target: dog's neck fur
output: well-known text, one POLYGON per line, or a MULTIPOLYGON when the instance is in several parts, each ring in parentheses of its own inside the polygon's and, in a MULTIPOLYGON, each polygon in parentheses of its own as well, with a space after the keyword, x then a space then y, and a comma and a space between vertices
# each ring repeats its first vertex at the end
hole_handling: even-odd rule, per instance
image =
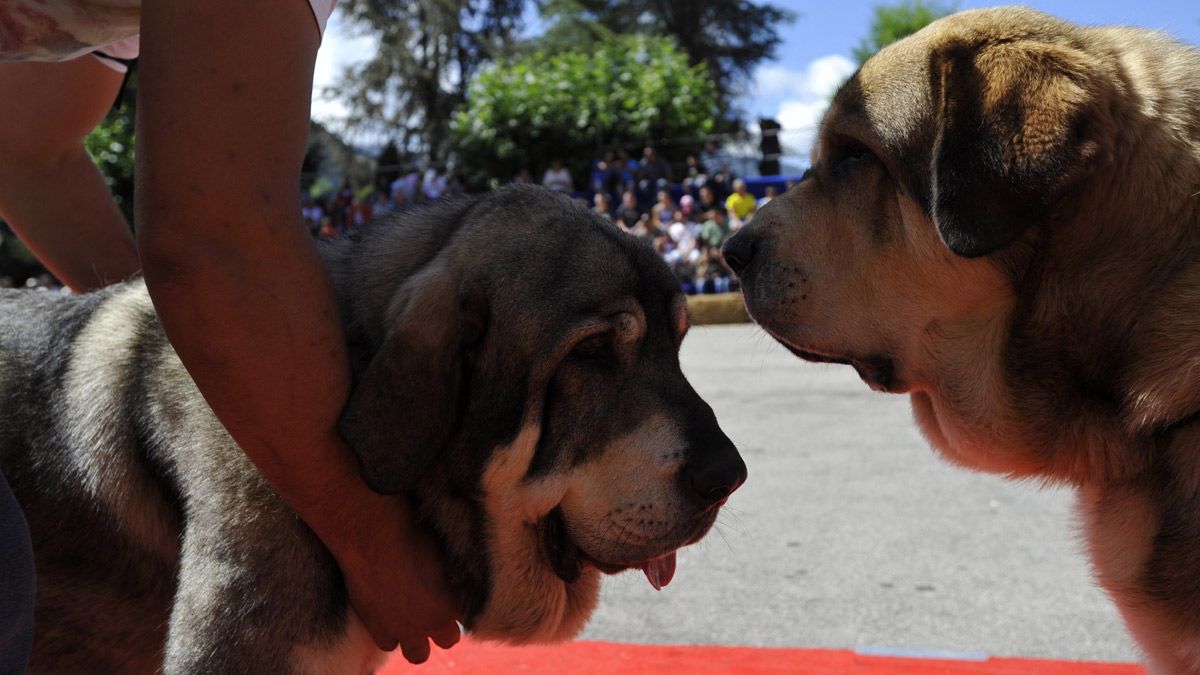
POLYGON ((526 474, 540 438, 540 424, 529 419, 512 443, 495 449, 479 480, 483 491, 477 501, 446 491, 446 476, 434 476, 417 494, 423 508, 439 508, 438 517, 427 517, 427 522, 443 524, 439 531, 452 573, 450 582, 466 605, 466 626, 478 637, 524 642, 558 642, 575 636, 583 627, 598 601, 600 573, 593 568, 585 568, 580 578, 569 584, 558 577, 543 556, 536 522, 560 502, 565 486, 560 479, 527 480, 526 474), (421 498, 421 494, 444 491, 433 498, 421 498), (459 529, 446 529, 446 523, 459 523, 459 529))
POLYGON ((1150 466, 1157 438, 1200 413, 1200 378, 1192 371, 1200 365, 1200 206, 1200 128, 1193 128, 1189 149, 1167 157, 1154 149, 1179 146, 1179 142, 1152 142, 1150 135, 1168 133, 1156 119, 1184 115, 1183 105, 1200 105, 1200 87, 1193 74, 1200 71, 1200 52, 1188 50, 1196 64, 1195 72, 1165 71, 1158 77, 1168 92, 1149 99, 1150 92, 1142 92, 1141 107, 1120 111, 1112 160, 1097 166, 1087 181, 1064 199, 1050 222, 995 259, 1008 270, 1023 302, 989 319, 969 319, 970 326, 957 331, 967 341, 996 353, 998 344, 1006 345, 1000 371, 979 376, 978 364, 966 363, 976 351, 947 343, 937 345, 936 387, 927 401, 913 400, 918 413, 927 404, 925 428, 934 414, 944 435, 950 425, 956 438, 936 442, 937 433, 926 432, 951 460, 987 470, 1083 485, 1099 485, 1133 479, 1150 466), (1135 170, 1155 176, 1183 175, 1194 188, 1186 193, 1149 192, 1137 194, 1121 188, 1120 180, 1135 170), (972 446, 975 438, 992 449, 961 454, 945 450, 946 444, 972 446), (1107 275, 1111 269, 1124 270, 1118 287, 1107 275), (1142 265, 1122 264, 1131 255, 1146 260, 1142 265), (1098 362, 1117 372, 1092 372, 1098 362), (1030 420, 1048 420, 1042 427, 1030 427, 1030 420), (1046 408, 1060 410, 1059 415, 1045 415, 1046 408), (1140 270, 1140 276, 1128 277, 1130 269, 1140 270), (1144 452, 1127 449, 1144 445, 1144 452), (1108 389, 1101 382, 1117 383, 1108 389))

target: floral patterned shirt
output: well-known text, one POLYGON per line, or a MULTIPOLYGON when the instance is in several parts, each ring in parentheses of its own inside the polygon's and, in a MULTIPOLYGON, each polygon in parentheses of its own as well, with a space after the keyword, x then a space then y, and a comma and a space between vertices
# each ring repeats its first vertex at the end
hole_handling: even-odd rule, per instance
MULTIPOLYGON (((23 60, 50 61, 68 60, 97 50, 118 58, 133 58, 137 56, 141 0, 0 0, 0 61, 23 60)), ((328 19, 335 7, 337 0, 308 0, 319 30, 323 33, 328 19)))
POLYGON ((136 36, 139 30, 141 0, 0 0, 0 60, 33 60, 44 61, 65 60, 77 57, 136 36))

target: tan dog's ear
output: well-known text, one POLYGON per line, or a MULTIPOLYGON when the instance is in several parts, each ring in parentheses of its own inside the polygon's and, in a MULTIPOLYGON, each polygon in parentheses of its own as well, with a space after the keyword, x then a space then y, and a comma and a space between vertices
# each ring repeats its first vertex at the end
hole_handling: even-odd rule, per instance
POLYGON ((930 58, 931 97, 937 107, 937 135, 932 154, 932 216, 943 241, 952 252, 965 257, 980 257, 1008 245, 1028 227, 1044 221, 1064 192, 1076 184, 1112 137, 1111 125, 1102 108, 1102 83, 1095 60, 1075 49, 1054 44, 1019 40, 981 46, 953 43, 934 51, 930 58))
POLYGON ((435 263, 406 282, 388 309, 389 328, 381 346, 356 385, 339 423, 342 436, 356 453, 365 482, 378 493, 391 494, 411 488, 444 449, 460 420, 464 395, 464 354, 482 333, 487 309, 479 289, 460 287, 458 276, 444 271, 445 265, 435 263))

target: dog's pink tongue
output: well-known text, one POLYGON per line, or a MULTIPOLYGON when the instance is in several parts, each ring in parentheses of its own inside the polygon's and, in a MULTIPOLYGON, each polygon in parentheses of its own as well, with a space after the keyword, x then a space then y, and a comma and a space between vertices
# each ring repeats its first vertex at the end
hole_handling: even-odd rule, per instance
POLYGON ((656 590, 660 590, 669 584, 674 575, 676 567, 676 553, 672 552, 665 555, 647 562, 642 568, 646 576, 650 583, 656 590))

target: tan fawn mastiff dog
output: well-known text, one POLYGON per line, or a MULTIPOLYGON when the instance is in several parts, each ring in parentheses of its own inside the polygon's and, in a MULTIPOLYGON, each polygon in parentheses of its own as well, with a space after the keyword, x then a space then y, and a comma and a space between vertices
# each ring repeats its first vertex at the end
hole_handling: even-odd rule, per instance
POLYGON ((917 423, 933 447, 952 462, 977 470, 1073 486, 1078 494, 1087 547, 1099 582, 1110 594, 1153 667, 1163 672, 1200 672, 1200 51, 1157 33, 1127 28, 1082 28, 1021 7, 956 13, 879 52, 839 89, 823 121, 809 171, 798 185, 768 205, 724 247, 726 260, 742 281, 747 308, 756 321, 801 359, 850 364, 876 390, 909 394, 917 423))

